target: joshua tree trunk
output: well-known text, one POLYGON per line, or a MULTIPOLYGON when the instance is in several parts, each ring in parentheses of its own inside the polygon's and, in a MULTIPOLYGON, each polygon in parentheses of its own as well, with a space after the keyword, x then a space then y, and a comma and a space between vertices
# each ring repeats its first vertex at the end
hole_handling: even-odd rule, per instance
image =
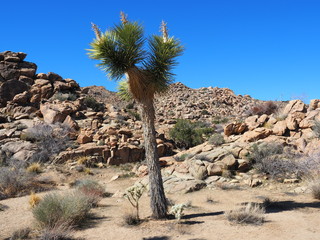
POLYGON ((156 139, 156 135, 154 123, 155 119, 155 111, 152 98, 144 99, 139 102, 141 114, 143 121, 143 126, 145 146, 146 158, 148 167, 149 175, 150 198, 151 202, 150 201, 153 217, 157 219, 165 218, 167 213, 167 201, 165 196, 161 174, 161 171, 159 162, 159 158, 157 150, 156 139))

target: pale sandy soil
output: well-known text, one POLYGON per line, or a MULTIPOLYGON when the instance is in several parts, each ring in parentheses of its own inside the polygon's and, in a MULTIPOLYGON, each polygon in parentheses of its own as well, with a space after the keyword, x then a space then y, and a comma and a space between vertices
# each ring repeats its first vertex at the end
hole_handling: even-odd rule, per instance
MULTIPOLYGON (((303 194, 295 195, 284 193, 294 187, 280 185, 271 189, 265 187, 252 189, 238 190, 205 189, 194 193, 167 195, 167 197, 176 203, 184 203, 190 201, 192 207, 186 210, 184 218, 179 224, 176 220, 155 221, 149 219, 150 212, 148 195, 144 195, 141 200, 141 217, 148 220, 138 226, 130 227, 123 224, 123 216, 133 210, 126 199, 113 197, 105 198, 101 201, 98 208, 93 209, 93 217, 81 228, 74 231, 74 237, 92 240, 113 240, 140 240, 144 239, 163 240, 227 240, 232 239, 243 240, 247 239, 262 240, 320 240, 320 201, 313 200, 310 194, 303 194), (262 202, 258 196, 268 197, 278 203, 278 207, 270 209, 265 215, 266 222, 259 226, 237 225, 229 223, 223 213, 229 210, 239 208, 241 203, 248 202, 262 202), (211 203, 206 199, 213 199, 211 203)), ((21 197, 4 200, 0 202, 9 207, 4 211, 0 212, 0 239, 10 236, 13 231, 27 226, 34 227, 34 221, 28 203, 28 197, 21 197)), ((131 185, 137 179, 122 179, 110 182, 109 181, 113 173, 109 170, 99 175, 99 181, 106 186, 108 192, 114 193, 131 185)), ((64 186, 58 191, 63 191, 68 188, 64 186)))

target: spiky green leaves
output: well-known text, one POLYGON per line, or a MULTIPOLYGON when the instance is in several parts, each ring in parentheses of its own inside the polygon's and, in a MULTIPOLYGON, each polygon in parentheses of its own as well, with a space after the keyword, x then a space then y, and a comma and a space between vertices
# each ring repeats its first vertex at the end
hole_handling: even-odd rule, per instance
POLYGON ((120 97, 121 98, 126 101, 130 101, 132 99, 132 95, 130 91, 129 86, 128 80, 121 80, 118 84, 117 88, 118 92, 117 92, 120 97))
POLYGON ((160 36, 153 35, 149 40, 149 44, 150 50, 149 59, 144 64, 146 69, 152 77, 153 85, 155 86, 156 92, 161 92, 165 91, 169 84, 172 83, 174 74, 172 72, 172 68, 177 64, 176 57, 180 56, 183 51, 183 47, 180 43, 180 41, 172 37, 167 39, 160 36))
POLYGON ((96 39, 89 45, 93 48, 89 49, 89 54, 90 58, 102 61, 99 65, 104 71, 108 73, 110 78, 118 80, 122 78, 125 72, 130 68, 142 62, 145 57, 145 53, 143 49, 144 42, 143 31, 143 27, 136 22, 128 22, 125 24, 121 24, 116 26, 112 29, 101 35, 101 37, 96 39))

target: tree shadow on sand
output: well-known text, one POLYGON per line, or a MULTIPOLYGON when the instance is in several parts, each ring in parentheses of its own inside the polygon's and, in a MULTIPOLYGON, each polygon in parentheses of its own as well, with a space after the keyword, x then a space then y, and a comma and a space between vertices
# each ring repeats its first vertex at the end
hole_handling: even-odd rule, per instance
POLYGON ((153 236, 155 237, 150 237, 144 238, 141 240, 170 240, 170 237, 166 236, 153 236))
POLYGON ((304 203, 306 202, 285 201, 275 201, 266 206, 266 213, 276 213, 284 211, 289 211, 298 209, 311 208, 316 208, 320 209, 320 202, 310 202, 304 203))

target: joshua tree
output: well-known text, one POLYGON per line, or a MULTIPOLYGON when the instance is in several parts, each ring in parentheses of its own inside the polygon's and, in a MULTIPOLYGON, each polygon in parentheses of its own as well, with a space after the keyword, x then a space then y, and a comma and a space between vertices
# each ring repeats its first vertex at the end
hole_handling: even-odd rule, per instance
POLYGON ((146 157, 149 173, 149 182, 152 214, 154 218, 165 218, 167 213, 167 203, 164 191, 159 162, 159 157, 157 153, 156 138, 156 133, 154 124, 155 116, 155 111, 153 103, 155 95, 166 91, 169 85, 173 80, 172 68, 177 64, 176 57, 182 54, 183 48, 178 40, 168 36, 168 30, 165 22, 161 22, 161 28, 162 36, 154 35, 148 38, 144 37, 143 28, 139 23, 129 21, 124 13, 121 11, 121 23, 112 27, 112 28, 103 34, 95 24, 92 25, 96 37, 91 44, 91 49, 89 49, 89 56, 93 59, 101 61, 100 65, 104 71, 108 73, 111 79, 119 80, 125 76, 127 83, 129 95, 138 103, 141 114, 143 124, 144 138, 146 157))

